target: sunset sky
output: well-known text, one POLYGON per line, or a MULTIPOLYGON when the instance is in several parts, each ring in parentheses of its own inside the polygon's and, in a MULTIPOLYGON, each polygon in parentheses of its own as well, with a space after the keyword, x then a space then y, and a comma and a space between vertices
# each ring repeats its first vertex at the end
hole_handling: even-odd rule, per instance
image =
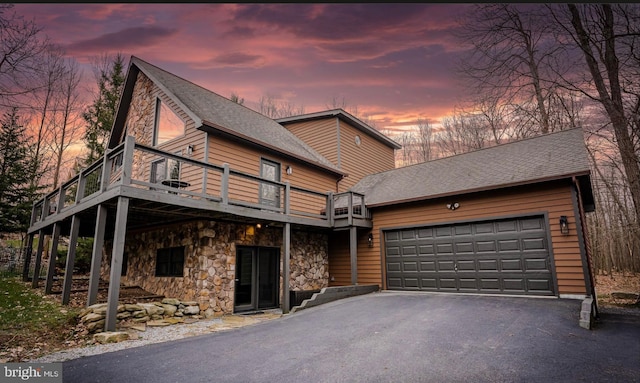
POLYGON ((378 128, 392 129, 409 126, 418 118, 428 118, 434 122, 450 113, 464 91, 453 69, 465 49, 453 37, 457 17, 472 5, 466 4, 142 4, 41 4, 16 4, 14 10, 28 19, 33 19, 54 42, 63 46, 67 53, 82 64, 88 81, 92 81, 90 58, 101 54, 121 52, 126 57, 134 55, 228 98, 233 91, 245 99, 245 105, 255 107, 261 96, 268 95, 304 107, 307 113, 325 110, 332 99, 345 99, 350 107, 356 106, 360 115, 372 117, 378 128))

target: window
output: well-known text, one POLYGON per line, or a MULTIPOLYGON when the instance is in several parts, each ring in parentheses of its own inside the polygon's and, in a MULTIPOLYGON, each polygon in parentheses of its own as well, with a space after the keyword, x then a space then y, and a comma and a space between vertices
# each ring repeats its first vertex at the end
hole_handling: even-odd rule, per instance
POLYGON ((156 122, 153 143, 156 146, 180 136, 184 134, 185 128, 185 122, 166 104, 159 99, 157 99, 156 110, 156 122))
POLYGON ((185 246, 180 247, 176 247, 160 249, 157 250, 156 267, 156 276, 183 277, 185 246))

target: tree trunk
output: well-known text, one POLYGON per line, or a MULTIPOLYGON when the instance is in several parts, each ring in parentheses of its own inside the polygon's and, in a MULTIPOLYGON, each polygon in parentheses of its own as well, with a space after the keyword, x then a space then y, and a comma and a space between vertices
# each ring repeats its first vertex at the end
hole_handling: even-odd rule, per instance
POLYGON ((609 83, 610 93, 601 72, 590 44, 589 32, 584 29, 581 16, 575 4, 566 4, 572 16, 571 22, 575 30, 579 46, 583 52, 602 104, 612 124, 622 162, 634 205, 636 224, 640 223, 640 169, 628 128, 628 123, 624 110, 622 96, 622 91, 619 79, 619 65, 615 50, 614 19, 612 8, 610 4, 602 4, 602 15, 601 19, 603 34, 605 41, 605 50, 603 60, 609 83))

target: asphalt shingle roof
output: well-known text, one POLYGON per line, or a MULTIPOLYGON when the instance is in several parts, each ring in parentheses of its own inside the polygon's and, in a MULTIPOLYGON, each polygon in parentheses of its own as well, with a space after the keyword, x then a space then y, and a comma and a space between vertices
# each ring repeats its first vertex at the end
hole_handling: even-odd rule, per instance
POLYGON ((351 189, 364 194, 366 205, 372 206, 419 200, 527 184, 579 175, 588 175, 590 170, 582 129, 572 129, 509 143, 462 154, 366 176, 351 189))
POLYGON ((321 166, 340 174, 344 173, 333 164, 281 125, 270 118, 184 79, 146 62, 134 56, 130 60, 146 74, 162 85, 184 104, 203 124, 264 146, 273 148, 282 152, 321 166))

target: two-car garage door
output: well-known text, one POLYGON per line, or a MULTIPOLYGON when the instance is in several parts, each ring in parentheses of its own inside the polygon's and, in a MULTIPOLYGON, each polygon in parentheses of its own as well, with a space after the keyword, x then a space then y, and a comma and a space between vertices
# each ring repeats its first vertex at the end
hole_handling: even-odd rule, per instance
POLYGON ((386 274, 387 288, 391 290, 414 290, 452 292, 542 295, 554 295, 554 287, 548 239, 544 216, 534 216, 479 222, 469 222, 446 225, 410 228, 384 232, 386 255, 386 274))

